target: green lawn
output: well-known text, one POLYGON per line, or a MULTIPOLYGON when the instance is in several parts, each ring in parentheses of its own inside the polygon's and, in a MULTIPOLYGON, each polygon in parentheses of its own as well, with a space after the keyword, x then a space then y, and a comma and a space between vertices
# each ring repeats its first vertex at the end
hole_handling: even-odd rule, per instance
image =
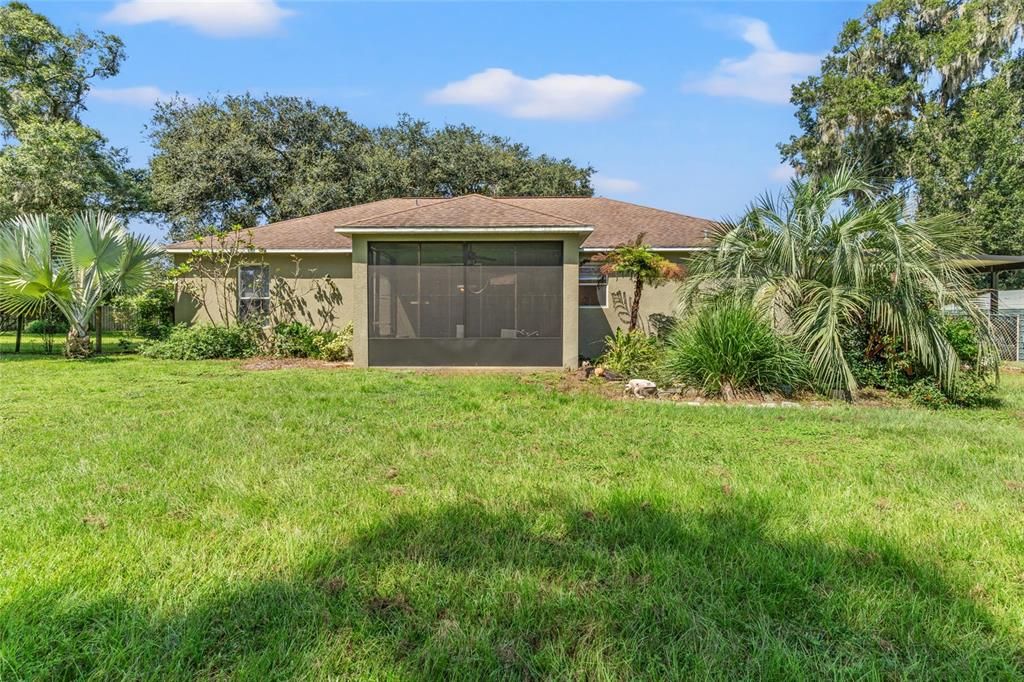
POLYGON ((916 409, 695 407, 603 399, 592 393, 558 391, 556 376, 432 374, 347 370, 244 371, 235 363, 176 363, 121 357, 75 363, 56 358, 3 359, 0 372, 0 678, 526 678, 1015 678, 1024 677, 1024 377, 1004 375, 1005 404, 1000 410, 930 412, 916 409))
MULTIPOLYGON (((126 332, 108 331, 103 334, 103 354, 114 354, 134 350, 143 339, 131 336, 126 332), (127 348, 120 343, 121 338, 128 344, 127 348)), ((30 355, 47 354, 48 350, 43 334, 26 333, 22 334, 21 354, 30 355)), ((0 357, 13 354, 17 346, 15 331, 0 331, 0 357)), ((56 334, 51 337, 53 346, 49 349, 49 354, 58 355, 63 354, 64 334, 56 334)))

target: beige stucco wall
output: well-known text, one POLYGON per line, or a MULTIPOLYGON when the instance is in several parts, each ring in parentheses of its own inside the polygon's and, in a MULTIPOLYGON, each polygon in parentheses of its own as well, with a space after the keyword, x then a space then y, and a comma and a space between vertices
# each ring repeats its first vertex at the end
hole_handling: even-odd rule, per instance
MULTIPOLYGON (((269 266, 271 275, 271 323, 299 321, 317 330, 340 330, 353 319, 352 294, 352 256, 347 253, 326 253, 322 254, 263 254, 246 262, 265 263, 269 266)), ((223 323, 225 319, 224 307, 229 307, 227 314, 233 322, 237 308, 237 271, 216 287, 211 281, 205 284, 193 275, 184 275, 176 288, 175 321, 181 323, 196 324, 223 323), (202 306, 194 294, 201 294, 206 304, 202 306)), ((187 259, 187 255, 175 254, 174 258, 176 266, 187 259)))
MULTIPOLYGON (((315 329, 341 329, 350 321, 354 323, 353 354, 357 365, 365 365, 368 352, 367 241, 381 241, 385 237, 357 235, 353 239, 353 253, 300 254, 296 277, 296 264, 289 254, 265 254, 259 259, 270 266, 273 280, 271 314, 274 322, 297 320, 315 329), (286 309, 279 301, 283 298, 293 301, 286 309)), ((616 327, 626 328, 633 289, 631 281, 625 277, 609 277, 607 306, 603 308, 578 307, 579 239, 578 235, 555 235, 546 238, 563 241, 563 366, 576 367, 579 355, 595 359, 603 350, 604 340, 616 327)), ((221 304, 212 287, 208 287, 205 308, 187 294, 187 287, 179 285, 175 309, 176 322, 195 323, 221 322, 221 304)), ((650 315, 657 313, 670 315, 675 313, 677 285, 669 285, 645 289, 641 304, 641 326, 650 332, 650 315)), ((467 235, 458 237, 469 241, 523 239, 522 235, 467 235)), ((450 241, 453 237, 417 235, 416 240, 450 241)), ((175 255, 176 264, 185 259, 185 255, 175 255)), ((530 235, 530 240, 545 238, 539 235, 530 235)), ((672 257, 673 261, 683 263, 684 258, 672 257)), ((235 294, 231 293, 231 305, 235 306, 235 294)), ((405 241, 410 237, 404 236, 392 240, 405 241)), ((235 283, 228 282, 233 293, 235 283)))
MULTIPOLYGON (((627 277, 613 276, 608 279, 607 306, 603 308, 591 307, 580 307, 579 312, 579 353, 584 357, 594 359, 603 353, 605 337, 611 335, 616 328, 627 329, 629 320, 629 312, 633 295, 633 282, 627 277)), ((676 314, 678 285, 672 283, 656 287, 645 287, 641 297, 640 316, 640 327, 646 331, 651 332, 650 316, 654 314, 672 315, 676 314)), ((668 258, 677 264, 685 264, 685 257, 673 256, 668 258)))

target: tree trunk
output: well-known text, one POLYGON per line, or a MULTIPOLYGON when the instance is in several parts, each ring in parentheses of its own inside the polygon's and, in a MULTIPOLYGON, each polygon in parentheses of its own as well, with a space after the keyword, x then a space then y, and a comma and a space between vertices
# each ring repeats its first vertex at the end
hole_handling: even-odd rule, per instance
POLYGON ((98 355, 103 352, 103 320, 102 315, 103 305, 97 306, 95 314, 95 334, 96 338, 95 345, 95 351, 98 355))
POLYGON ((630 310, 629 325, 628 331, 632 332, 637 329, 639 322, 639 317, 640 303, 643 290, 643 279, 637 278, 635 282, 635 288, 630 310))
POLYGON ((15 348, 14 353, 20 353, 24 323, 24 316, 20 314, 17 318, 16 327, 16 331, 15 348))
POLYGON ((81 330, 77 329, 72 324, 67 336, 65 348, 65 356, 69 358, 78 359, 89 357, 92 353, 92 345, 87 330, 81 330))

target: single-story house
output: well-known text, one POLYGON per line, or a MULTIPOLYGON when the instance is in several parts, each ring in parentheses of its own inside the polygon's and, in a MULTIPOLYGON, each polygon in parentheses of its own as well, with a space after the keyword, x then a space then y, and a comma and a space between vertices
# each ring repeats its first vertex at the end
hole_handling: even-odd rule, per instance
MULTIPOLYGON (((290 296, 288 316, 320 329, 354 324, 353 355, 356 366, 577 366, 579 357, 595 357, 602 352, 604 337, 627 323, 633 284, 625 277, 605 278, 591 258, 644 234, 643 241, 677 263, 707 246, 712 221, 605 198, 575 197, 492 197, 469 195, 452 198, 395 198, 253 228, 250 240, 260 257, 237 268, 233 299, 197 300, 197 288, 179 285, 175 313, 177 322, 207 322, 224 306, 235 306, 242 317, 254 311, 273 313, 276 288, 290 296)), ((671 314, 675 307, 675 287, 670 285, 644 291, 640 317, 646 326, 654 314, 671 314)), ((177 263, 184 261, 201 243, 186 240, 166 247, 177 263)))

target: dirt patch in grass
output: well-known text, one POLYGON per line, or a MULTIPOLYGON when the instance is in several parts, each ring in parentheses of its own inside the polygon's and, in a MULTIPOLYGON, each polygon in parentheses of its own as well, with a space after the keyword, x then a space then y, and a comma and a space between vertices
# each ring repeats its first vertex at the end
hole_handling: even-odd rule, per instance
POLYGON ((351 362, 330 362, 309 358, 261 358, 248 359, 241 364, 242 370, 255 371, 263 371, 289 369, 347 369, 353 366, 351 362))

